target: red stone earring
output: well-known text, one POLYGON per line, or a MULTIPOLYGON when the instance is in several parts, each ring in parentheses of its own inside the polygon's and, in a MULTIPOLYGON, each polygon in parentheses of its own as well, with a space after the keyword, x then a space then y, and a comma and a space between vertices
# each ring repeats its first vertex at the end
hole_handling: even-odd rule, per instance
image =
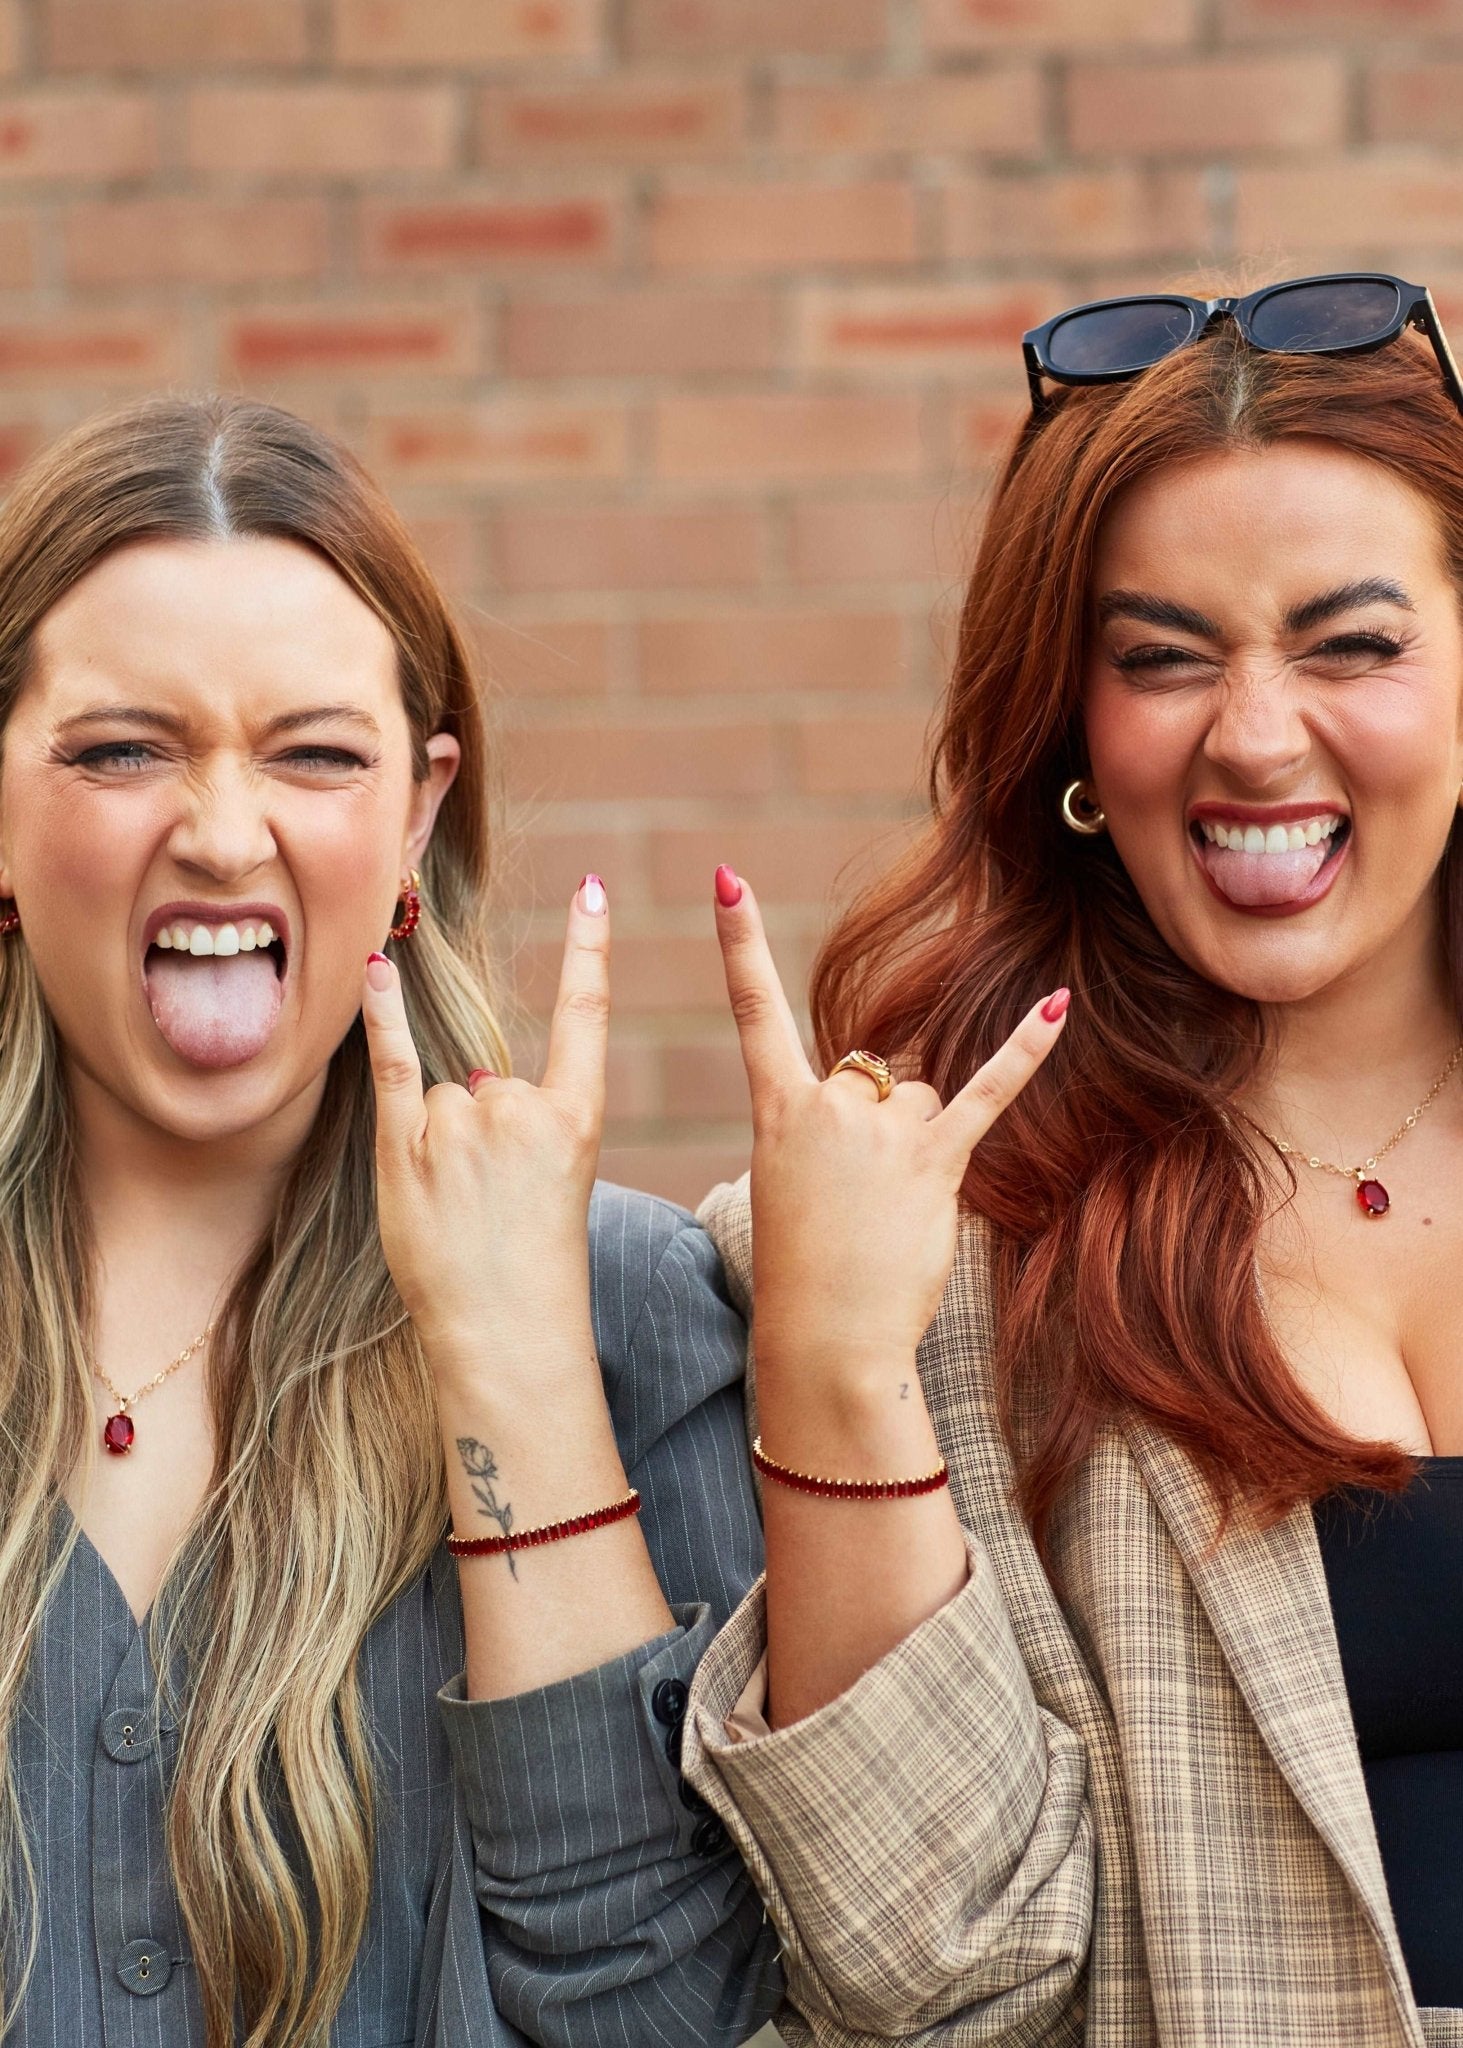
POLYGON ((12 899, 0 899, 0 901, 10 900, 10 908, 0 915, 0 938, 8 936, 21 929, 20 915, 12 899))
POLYGON ((401 890, 402 918, 392 926, 388 934, 389 939, 399 941, 409 938, 418 926, 421 914, 420 887, 420 876, 417 870, 411 869, 408 881, 401 890))

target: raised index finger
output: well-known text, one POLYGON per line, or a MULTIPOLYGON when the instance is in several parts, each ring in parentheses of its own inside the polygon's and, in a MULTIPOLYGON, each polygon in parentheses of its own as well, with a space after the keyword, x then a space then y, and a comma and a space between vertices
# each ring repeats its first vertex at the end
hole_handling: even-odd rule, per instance
POLYGON ((977 1071, 933 1121, 933 1127, 948 1137, 966 1157, 1030 1080, 1051 1052, 1064 1027, 1071 992, 1063 987, 1029 1011, 1013 1033, 977 1071))
POLYGON ((768 945, 758 907, 749 886, 725 866, 716 875, 717 926, 728 993, 755 1109, 760 1095, 815 1078, 768 945))
POLYGON ((608 900, 604 884, 596 874, 585 875, 570 909, 561 974, 552 1020, 542 1085, 548 1090, 572 1095, 596 1124, 603 1114, 610 1009, 608 900))

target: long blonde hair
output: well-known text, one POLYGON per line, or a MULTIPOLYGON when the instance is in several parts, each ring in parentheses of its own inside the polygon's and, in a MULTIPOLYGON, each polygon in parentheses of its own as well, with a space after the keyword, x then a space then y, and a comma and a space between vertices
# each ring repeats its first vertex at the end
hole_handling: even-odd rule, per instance
MULTIPOLYGON (((370 1738, 356 1685, 359 1650, 371 1622, 423 1571, 446 1526, 446 1495, 431 1382, 383 1260, 375 1213, 372 1086, 359 1017, 332 1059, 321 1107, 268 1233, 242 1271, 221 1315, 208 1373, 220 1444, 209 1496, 154 1605, 149 1642, 160 1679, 185 1672, 166 1846, 201 1990, 208 2048, 232 2044, 237 2000, 250 2048, 313 2048, 341 2002, 365 1922, 372 1869, 373 1801, 370 1738)), ((427 1084, 508 1059, 489 1001, 487 751, 482 700, 443 598, 401 522, 349 453, 277 408, 232 398, 155 400, 80 427, 30 465, 0 517, 0 735, 25 678, 39 621, 113 547, 150 538, 286 537, 310 545, 332 564, 392 632, 418 777, 433 732, 455 733, 463 756, 422 866, 427 916, 399 957, 408 1012, 427 1084)), ((8 1502, 0 1535, 0 2032, 8 2031, 34 1960, 36 1879, 14 1778, 11 1735, 40 1618, 77 1538, 59 1497, 62 1477, 90 1454, 92 1246, 74 1171, 71 1119, 55 1032, 23 941, 0 945, 0 1499, 8 1502)))

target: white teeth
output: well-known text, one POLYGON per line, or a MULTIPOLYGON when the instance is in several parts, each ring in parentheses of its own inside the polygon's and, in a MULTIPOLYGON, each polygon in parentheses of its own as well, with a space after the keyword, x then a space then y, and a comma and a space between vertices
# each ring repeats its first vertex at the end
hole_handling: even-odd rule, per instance
POLYGON ((214 934, 213 951, 216 956, 229 957, 237 954, 240 950, 240 935, 236 926, 227 923, 214 934))
POLYGON ((1292 826, 1286 835, 1288 851, 1303 850, 1307 843, 1305 829, 1299 826, 1292 826))
POLYGON ((254 928, 245 926, 239 935, 239 950, 246 952, 254 950, 258 943, 254 928))
POLYGON ((188 927, 179 923, 170 927, 173 948, 184 952, 189 950, 190 933, 188 927))
POLYGON ((1288 850, 1289 842, 1288 828, 1283 825, 1274 825, 1265 832, 1264 849, 1267 853, 1283 853, 1288 850))
POLYGON ((187 952, 196 957, 228 957, 266 947, 275 940, 274 928, 267 920, 240 924, 229 922, 214 929, 202 924, 177 923, 159 928, 153 943, 160 949, 187 952))
POLYGON ((267 921, 260 924, 258 928, 257 943, 260 947, 266 947, 272 943, 275 936, 272 926, 267 921))
POLYGON ((1248 853, 1260 853, 1266 851, 1266 834, 1263 828, 1255 825, 1250 825, 1243 828, 1243 850, 1248 853))
POLYGON ((171 949, 173 941, 169 928, 163 927, 159 931, 154 942, 160 949, 171 949))
POLYGON ((1342 822, 1339 814, 1331 814, 1288 826, 1277 824, 1266 828, 1255 824, 1243 825, 1237 822, 1229 826, 1221 821, 1201 820, 1201 830, 1205 838, 1222 849, 1270 854, 1298 851, 1318 844, 1332 835, 1342 822))

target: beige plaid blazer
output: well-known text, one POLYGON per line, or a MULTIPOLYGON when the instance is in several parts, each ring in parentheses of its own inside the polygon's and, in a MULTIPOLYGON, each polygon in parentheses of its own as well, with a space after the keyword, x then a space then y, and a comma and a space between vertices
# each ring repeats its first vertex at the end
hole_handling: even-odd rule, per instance
MULTIPOLYGON (((920 1373, 972 1554, 968 1586, 840 1697, 800 1723, 751 1740, 729 1741, 724 1720, 757 1672, 765 1642, 760 1586, 737 1610, 703 1661, 694 1683, 683 1767, 735 1836, 782 1940, 790 1997, 777 2025, 800 2048, 864 2048, 889 2041, 1030 2048, 1081 2042, 1113 2048, 1463 2048, 1463 2010, 1418 2010, 1408 1988, 1370 1815, 1312 1518, 1304 1508, 1269 1531, 1243 1525, 1216 1548, 1211 1500, 1186 1456, 1141 1423, 1113 1431, 1094 1453, 1054 1534, 1063 1603, 1058 1603, 1012 1500, 1012 1469, 992 1403, 992 1300, 984 1226, 970 1221, 941 1311, 921 1348, 920 1373)), ((743 1311, 750 1310, 750 1223, 746 1182, 715 1190, 701 1211, 743 1311)))

